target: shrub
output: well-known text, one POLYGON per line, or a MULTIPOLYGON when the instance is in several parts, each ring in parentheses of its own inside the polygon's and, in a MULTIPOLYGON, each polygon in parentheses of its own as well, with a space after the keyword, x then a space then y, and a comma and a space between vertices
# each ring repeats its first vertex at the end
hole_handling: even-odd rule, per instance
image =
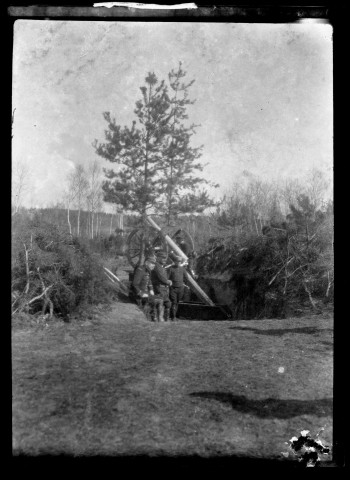
POLYGON ((65 316, 69 314, 82 304, 94 304, 108 302, 113 298, 114 290, 105 276, 99 256, 91 253, 87 245, 54 225, 37 217, 31 218, 22 215, 16 217, 13 223, 12 250, 12 271, 13 311, 25 310, 34 313, 40 310, 50 309, 50 313, 65 316))
POLYGON ((248 318, 284 316, 295 313, 308 305, 316 312, 320 312, 323 303, 333 302, 333 215, 330 207, 322 211, 314 209, 306 196, 300 196, 296 207, 291 207, 291 213, 284 222, 274 227, 263 228, 264 235, 257 235, 253 233, 237 234, 233 228, 229 234, 211 240, 209 249, 197 259, 196 272, 201 275, 227 272, 231 273, 231 282, 236 294, 236 308, 235 317, 248 318))

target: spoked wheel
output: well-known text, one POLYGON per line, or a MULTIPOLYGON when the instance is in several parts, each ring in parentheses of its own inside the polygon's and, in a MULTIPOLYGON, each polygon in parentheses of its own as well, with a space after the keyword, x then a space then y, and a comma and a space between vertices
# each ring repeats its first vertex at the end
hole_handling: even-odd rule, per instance
POLYGON ((165 240, 160 236, 158 232, 153 229, 143 229, 139 228, 132 231, 129 235, 127 241, 127 251, 126 255, 129 262, 131 266, 136 267, 140 259, 142 251, 142 241, 144 245, 144 249, 145 257, 152 254, 156 254, 160 250, 164 251, 167 255, 168 251, 168 246, 165 240))

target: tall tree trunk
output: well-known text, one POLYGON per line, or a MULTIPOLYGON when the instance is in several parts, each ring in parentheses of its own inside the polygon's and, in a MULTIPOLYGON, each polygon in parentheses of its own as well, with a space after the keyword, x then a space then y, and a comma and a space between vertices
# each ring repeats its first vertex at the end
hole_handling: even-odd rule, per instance
POLYGON ((77 235, 79 238, 80 232, 80 206, 78 209, 77 225, 77 235))
POLYGON ((111 235, 112 234, 112 230, 113 218, 113 214, 111 214, 110 229, 109 234, 111 235))
POLYGON ((96 220, 95 233, 95 237, 99 236, 98 235, 99 218, 99 216, 98 211, 96 215, 96 220))
POLYGON ((193 238, 192 236, 193 240, 194 240, 196 232, 196 226, 195 219, 193 219, 192 222, 192 226, 193 238))
POLYGON ((318 308, 313 298, 310 290, 307 284, 307 283, 306 279, 303 279, 303 284, 305 291, 307 294, 311 305, 314 310, 317 311, 318 309, 318 308))
POLYGON ((91 211, 91 239, 95 238, 94 237, 94 213, 95 212, 91 211))
POLYGON ((67 210, 67 218, 69 229, 70 235, 72 235, 72 230, 70 220, 70 207, 68 203, 67 210))
POLYGON ((259 235, 259 231, 255 215, 253 215, 254 223, 257 235, 259 235))
POLYGON ((28 251, 25 244, 22 245, 24 245, 25 253, 26 274, 26 276, 27 282, 26 280, 25 294, 27 294, 29 290, 30 284, 30 277, 29 262, 29 258, 28 251))
POLYGON ((98 220, 98 224, 97 235, 101 235, 101 230, 102 218, 102 214, 100 214, 98 220))

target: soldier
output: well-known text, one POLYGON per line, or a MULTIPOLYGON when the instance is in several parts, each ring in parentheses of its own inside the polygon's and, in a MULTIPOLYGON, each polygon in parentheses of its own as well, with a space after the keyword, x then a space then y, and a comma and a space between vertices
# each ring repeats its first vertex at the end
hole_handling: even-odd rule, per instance
POLYGON ((153 255, 146 258, 144 265, 136 267, 131 287, 132 296, 136 301, 140 308, 142 308, 147 317, 149 312, 152 321, 163 319, 163 312, 164 308, 162 299, 158 296, 155 296, 153 286, 151 280, 151 273, 154 268, 156 263, 156 259, 153 255))
MULTIPOLYGON (((198 278, 195 274, 194 269, 194 262, 196 254, 194 251, 191 251, 191 247, 188 244, 183 238, 180 233, 177 233, 174 239, 177 245, 183 252, 188 258, 188 259, 187 263, 183 262, 182 266, 186 266, 187 264, 187 270, 194 279, 198 278)), ((170 254, 170 258, 174 261, 175 257, 177 256, 176 252, 172 251, 170 254)), ((181 232, 181 230, 178 231, 181 232)))
POLYGON ((175 321, 178 307, 178 304, 182 299, 184 295, 184 287, 185 289, 184 280, 184 268, 181 264, 183 259, 179 255, 174 258, 175 265, 171 266, 169 270, 169 278, 172 282, 170 289, 169 296, 172 303, 170 315, 172 320, 175 321))
POLYGON ((157 256, 157 262, 151 274, 151 280, 154 288, 155 294, 161 296, 163 301, 164 311, 164 321, 168 321, 170 312, 171 303, 169 297, 169 288, 172 284, 171 280, 168 279, 166 269, 165 271, 165 266, 167 258, 167 253, 160 251, 157 256))
MULTIPOLYGON (((176 233, 174 240, 177 245, 183 252, 186 256, 189 256, 190 254, 190 247, 182 237, 180 233, 176 233)), ((170 253, 170 257, 173 261, 177 255, 176 252, 172 251, 170 253)))

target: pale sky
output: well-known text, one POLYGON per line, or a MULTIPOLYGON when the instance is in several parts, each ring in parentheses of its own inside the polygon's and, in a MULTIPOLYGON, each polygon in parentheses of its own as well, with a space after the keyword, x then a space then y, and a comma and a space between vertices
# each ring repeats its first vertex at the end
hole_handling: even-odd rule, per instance
POLYGON ((189 122, 201 125, 193 139, 193 146, 204 145, 201 162, 207 163, 202 176, 220 184, 220 188, 210 192, 219 199, 246 169, 264 179, 301 177, 314 167, 322 169, 331 180, 333 165, 333 88, 332 27, 326 24, 253 24, 170 22, 114 22, 92 21, 16 20, 14 31, 13 78, 13 106, 16 110, 13 128, 13 164, 19 161, 30 164, 32 180, 25 204, 42 206, 62 200, 65 178, 77 162, 87 163, 96 158, 105 168, 113 166, 96 155, 91 144, 95 138, 104 142, 105 122, 101 113, 108 110, 120 125, 130 125, 135 116, 133 111, 147 72, 154 71, 161 80, 182 61, 188 80, 196 79, 189 96, 197 102, 188 108, 189 122))

